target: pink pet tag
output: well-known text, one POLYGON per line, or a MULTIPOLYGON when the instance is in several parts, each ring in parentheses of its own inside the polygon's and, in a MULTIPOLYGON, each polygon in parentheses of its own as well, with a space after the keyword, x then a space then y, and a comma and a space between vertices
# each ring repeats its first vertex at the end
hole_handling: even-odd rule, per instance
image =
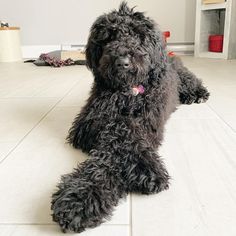
POLYGON ((143 94, 145 90, 143 86, 141 85, 137 86, 139 87, 133 87, 132 89, 132 93, 135 97, 136 96, 139 94, 143 94))

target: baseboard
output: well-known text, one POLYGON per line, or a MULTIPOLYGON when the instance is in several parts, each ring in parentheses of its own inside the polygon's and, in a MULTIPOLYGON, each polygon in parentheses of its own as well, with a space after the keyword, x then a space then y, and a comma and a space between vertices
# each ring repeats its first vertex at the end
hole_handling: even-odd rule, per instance
MULTIPOLYGON (((22 46, 22 52, 23 58, 38 58, 40 54, 45 53, 51 52, 52 51, 59 50, 61 49, 61 45, 24 45, 26 46, 22 46)), ((194 50, 194 45, 192 44, 169 44, 167 45, 167 49, 168 51, 172 51, 175 53, 179 55, 188 54, 193 54, 194 50)), ((84 46, 80 44, 79 47, 84 46)), ((70 46, 73 47, 77 45, 75 45, 70 46)))
POLYGON ((194 53, 194 44, 192 43, 190 44, 168 44, 167 46, 167 50, 169 51, 173 51, 175 54, 180 55, 193 55, 194 53))
POLYGON ((37 58, 43 53, 47 53, 52 51, 59 50, 61 49, 61 45, 27 45, 21 47, 22 49, 22 56, 24 59, 29 58, 37 58))

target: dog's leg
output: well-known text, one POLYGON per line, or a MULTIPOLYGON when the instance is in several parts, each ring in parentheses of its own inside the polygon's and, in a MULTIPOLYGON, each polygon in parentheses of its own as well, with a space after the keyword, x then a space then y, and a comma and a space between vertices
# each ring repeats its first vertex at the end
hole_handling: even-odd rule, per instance
POLYGON ((162 161, 159 156, 155 152, 155 151, 149 148, 145 148, 145 151, 142 147, 139 154, 132 154, 131 163, 126 167, 125 176, 127 180, 127 186, 129 192, 136 192, 144 194, 150 194, 157 193, 164 190, 168 189, 169 185, 169 176, 167 171, 162 161), (135 159, 135 155, 137 155, 135 159))
POLYGON ((121 180, 119 171, 116 172, 118 167, 114 163, 109 152, 94 150, 92 156, 75 169, 73 173, 63 176, 61 182, 58 186, 58 190, 52 195, 52 204, 51 208, 53 212, 52 216, 54 221, 59 224, 63 232, 72 231, 79 233, 83 231, 87 228, 93 228, 99 225, 107 219, 111 217, 113 208, 118 204, 120 198, 124 197, 127 193, 121 180))
POLYGON ((190 71, 185 67, 183 65, 179 57, 174 57, 172 60, 172 65, 175 69, 177 73, 179 80, 180 80, 178 89, 180 102, 183 104, 188 104, 206 102, 208 99, 210 94, 207 89, 203 86, 202 81, 198 78, 190 71))
POLYGON ((168 189, 169 181, 169 176, 164 164, 153 148, 150 147, 146 140, 142 138, 142 132, 139 134, 138 128, 133 127, 125 122, 121 121, 116 121, 114 125, 110 125, 109 131, 104 132, 102 136, 104 140, 102 142, 107 145, 107 149, 109 149, 111 153, 115 153, 115 159, 120 162, 121 176, 126 186, 127 192, 139 192, 145 194, 157 193, 163 190, 168 189))
POLYGON ((95 149, 90 151, 90 158, 88 159, 71 174, 64 176, 61 182, 58 186, 58 190, 52 195, 52 202, 53 220, 58 222, 64 232, 68 230, 76 232, 82 232, 87 228, 91 228, 97 226, 110 217, 114 206, 118 204, 120 198, 126 196, 129 191, 141 192, 147 194, 156 193, 168 188, 169 176, 162 162, 152 149, 145 146, 145 140, 141 140, 133 130, 123 121, 115 121, 108 124, 101 133, 95 149))
POLYGON ((67 138, 67 142, 75 148, 80 149, 88 154, 91 149, 97 148, 95 147, 96 139, 97 139, 100 132, 103 128, 107 124, 105 119, 99 119, 99 114, 97 117, 90 114, 96 114, 96 105, 104 103, 104 105, 107 101, 106 100, 102 101, 99 97, 95 103, 92 98, 96 96, 97 95, 92 95, 89 99, 87 104, 75 118, 69 131, 67 138))
POLYGON ((86 115, 82 113, 80 113, 74 120, 74 121, 71 128, 70 127, 69 133, 67 137, 67 142, 74 147, 74 148, 83 150, 84 152, 89 153, 90 149, 96 148, 94 145, 98 135, 100 131, 106 124, 103 120, 86 119, 86 115))
POLYGON ((188 70, 187 68, 183 67, 183 68, 177 71, 178 75, 180 79, 179 90, 179 98, 181 103, 184 104, 188 104, 206 102, 208 99, 210 94, 206 88, 202 85, 202 81, 196 77, 193 73, 188 70))

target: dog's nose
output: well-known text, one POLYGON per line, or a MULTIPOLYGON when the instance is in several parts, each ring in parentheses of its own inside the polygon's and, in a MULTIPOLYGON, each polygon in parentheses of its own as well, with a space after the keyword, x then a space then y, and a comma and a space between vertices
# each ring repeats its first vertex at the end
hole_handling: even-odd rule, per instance
POLYGON ((129 67, 130 65, 130 59, 127 57, 119 57, 116 61, 115 63, 118 69, 119 68, 125 68, 125 69, 129 67))

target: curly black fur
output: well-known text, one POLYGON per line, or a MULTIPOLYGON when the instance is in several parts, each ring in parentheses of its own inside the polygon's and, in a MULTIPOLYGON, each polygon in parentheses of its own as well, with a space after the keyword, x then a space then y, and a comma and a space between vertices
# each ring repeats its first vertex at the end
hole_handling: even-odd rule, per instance
POLYGON ((92 26, 86 50, 87 64, 94 74, 95 80, 91 95, 82 111, 75 119, 69 132, 68 141, 73 147, 81 149, 91 157, 75 169, 73 173, 63 176, 57 190, 52 197, 53 220, 59 223, 63 231, 81 232, 90 227, 95 227, 111 216, 113 208, 118 204, 119 200, 124 197, 130 192, 136 192, 146 194, 157 193, 168 188, 169 176, 161 159, 156 151, 161 144, 163 138, 164 124, 180 102, 188 104, 208 100, 209 92, 203 87, 202 82, 183 66, 180 60, 176 57, 168 58, 165 49, 161 32, 150 18, 145 17, 143 13, 128 8, 126 3, 122 3, 119 10, 100 16, 92 26), (132 88, 141 84, 146 91, 135 96, 132 92, 132 88), (119 67, 116 61, 124 57, 128 62, 127 68, 119 67))

